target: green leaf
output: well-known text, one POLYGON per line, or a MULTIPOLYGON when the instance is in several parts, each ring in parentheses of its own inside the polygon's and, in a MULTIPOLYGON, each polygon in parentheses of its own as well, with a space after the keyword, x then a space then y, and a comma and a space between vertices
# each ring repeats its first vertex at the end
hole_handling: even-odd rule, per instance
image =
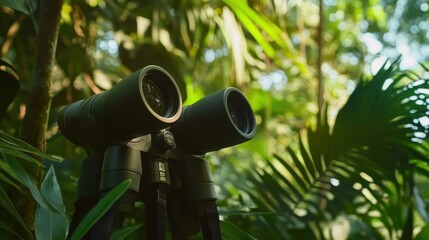
POLYGON ((27 1, 21 0, 0 0, 0 5, 6 6, 21 12, 27 15, 29 15, 30 14, 29 9, 27 5, 27 1))
POLYGON ((425 240, 429 239, 429 224, 426 224, 417 235, 416 234, 415 240, 425 240))
POLYGON ((248 14, 250 13, 246 10, 250 8, 245 8, 244 11, 240 4, 237 4, 233 1, 228 0, 224 0, 224 1, 231 9, 241 22, 255 39, 260 45, 264 50, 267 55, 271 57, 275 57, 275 51, 274 49, 269 42, 265 40, 261 32, 257 27, 248 14))
POLYGON ((38 206, 35 216, 35 229, 36 239, 65 239, 68 231, 69 220, 66 214, 66 210, 62 199, 61 190, 56 177, 55 172, 53 164, 49 169, 41 186, 41 193, 45 198, 48 201, 57 209, 61 211, 60 213, 52 211, 51 209, 38 206))
MULTIPOLYGON (((3 231, 9 233, 15 237, 15 238, 12 239, 21 239, 21 240, 25 238, 21 237, 18 233, 16 233, 14 229, 9 226, 9 223, 6 222, 2 220, 0 220, 0 229, 5 230, 3 231)), ((6 236, 2 235, 3 239, 5 239, 5 237, 6 236)))
MULTIPOLYGON (((310 185, 312 181, 313 180, 309 178, 312 177, 308 174, 304 166, 299 158, 292 149, 293 148, 288 147, 287 150, 293 161, 296 167, 299 171, 300 175, 301 175, 308 185, 310 185)), ((302 156, 302 153, 301 154, 302 156)))
POLYGON ((192 79, 187 78, 186 81, 186 86, 187 98, 185 102, 182 104, 185 106, 193 104, 204 97, 205 96, 204 93, 201 88, 198 88, 193 85, 192 80, 192 79))
POLYGON ((30 191, 33 197, 38 204, 42 207, 47 208, 53 211, 58 212, 62 212, 58 210, 58 209, 45 199, 45 197, 40 193, 33 177, 28 174, 22 167, 18 162, 16 159, 12 158, 5 159, 7 164, 8 163, 10 167, 19 179, 21 183, 27 187, 30 191))
POLYGON ((278 205, 277 201, 274 199, 267 189, 266 184, 266 180, 264 179, 264 175, 261 174, 260 176, 262 180, 262 183, 254 181, 255 185, 258 187, 258 191, 252 192, 246 192, 248 193, 250 197, 255 197, 254 201, 257 202, 263 204, 258 206, 264 206, 270 211, 275 211, 275 209, 278 205))
MULTIPOLYGON (((10 177, 5 176, 3 173, 0 173, 0 179, 14 187, 18 190, 21 191, 21 187, 19 186, 14 182, 10 179, 11 177, 14 181, 15 180, 20 183, 22 182, 20 180, 15 173, 6 162, 2 161, 0 161, 0 169, 10 177)), ((0 152, 0 159, 4 159, 3 153, 0 152)))
POLYGON ((137 224, 139 225, 135 225, 120 229, 116 229, 112 234, 111 238, 109 239, 114 240, 122 240, 126 239, 129 235, 133 233, 144 225, 145 224, 137 224))
POLYGON ((264 18, 249 6, 249 5, 237 2, 238 1, 224 0, 223 0, 226 4, 232 8, 236 14, 242 14, 248 18, 250 20, 257 26, 258 26, 272 38, 276 43, 282 47, 286 47, 286 42, 281 37, 281 35, 287 34, 283 31, 276 25, 269 20, 264 18))
POLYGON ((428 223, 429 221, 429 216, 426 209, 427 209, 426 203, 422 198, 419 192, 419 190, 418 188, 414 188, 413 190, 413 194, 415 201, 416 208, 418 212, 426 223, 428 223))
POLYGON ((32 233, 20 215, 14 206, 6 192, 0 184, 0 205, 14 217, 20 224, 24 229, 30 233, 29 236, 33 236, 32 233))
POLYGON ((222 236, 226 239, 231 239, 250 240, 256 240, 256 238, 255 238, 237 226, 232 223, 228 221, 221 221, 221 226, 222 236))
POLYGON ((267 162, 268 165, 276 176, 278 177, 278 179, 287 185, 288 190, 292 191, 290 192, 289 193, 289 197, 293 203, 295 203, 299 201, 299 198, 300 200, 302 196, 300 191, 294 186, 293 181, 291 181, 288 179, 273 166, 271 162, 267 162))
MULTIPOLYGON (((22 140, 11 136, 7 134, 2 131, 0 131, 0 149, 1 151, 9 149, 10 150, 16 150, 16 151, 29 153, 39 157, 48 159, 54 161, 59 162, 63 160, 64 159, 58 156, 54 156, 41 152, 29 144, 22 140)), ((21 157, 29 161, 34 162, 34 161, 28 158, 21 155, 17 157, 21 157)), ((38 160, 36 163, 41 164, 38 160)))
POLYGON ((131 180, 126 180, 114 188, 104 197, 100 200, 97 204, 84 218, 77 227, 70 239, 71 240, 75 240, 82 239, 85 235, 91 228, 110 208, 126 191, 131 184, 131 180))
POLYGON ((312 177, 315 178, 316 176, 314 162, 311 158, 306 149, 303 143, 301 136, 299 138, 299 144, 300 152, 304 161, 305 166, 306 168, 309 172, 312 177))
POLYGON ((295 201, 291 196, 291 195, 285 188, 281 186, 277 180, 273 175, 266 173, 260 176, 265 184, 265 189, 269 194, 272 202, 276 202, 280 211, 282 212, 286 211, 287 212, 291 212, 290 206, 289 205, 296 203, 296 199, 295 201), (284 201, 287 200, 289 201, 284 201))
MULTIPOLYGON (((40 166, 40 167, 44 165, 39 161, 30 156, 29 155, 18 150, 12 149, 14 150, 8 149, 1 149, 1 153, 16 157, 34 164, 40 166)), ((1 144, 0 142, 0 146, 1 148, 1 144)))
POLYGON ((279 156, 280 155, 275 154, 274 156, 289 172, 293 177, 296 182, 298 183, 302 190, 308 189, 308 187, 305 183, 303 179, 298 175, 291 165, 287 163, 284 159, 279 156))
POLYGON ((21 191, 21 189, 15 182, 11 181, 8 177, 1 173, 0 174, 0 180, 5 181, 3 182, 7 183, 15 188, 20 191, 21 191))
MULTIPOLYGON (((251 191, 245 191, 256 205, 259 208, 261 208, 270 212, 272 212, 276 210, 272 208, 274 207, 267 201, 266 200, 265 195, 264 195, 259 192, 253 190, 251 191)), ((259 185, 259 183, 255 182, 256 187, 260 186, 259 185)))
POLYGON ((276 50, 278 49, 284 52, 286 57, 292 60, 297 67, 301 70, 304 75, 309 76, 310 74, 308 67, 305 62, 300 59, 299 55, 294 48, 292 42, 288 36, 286 31, 284 31, 269 19, 262 14, 259 13, 250 7, 247 1, 227 0, 222 1, 231 9, 247 30, 264 50, 269 57, 276 59, 276 50), (271 42, 265 39, 267 35, 276 45, 269 43, 271 42))

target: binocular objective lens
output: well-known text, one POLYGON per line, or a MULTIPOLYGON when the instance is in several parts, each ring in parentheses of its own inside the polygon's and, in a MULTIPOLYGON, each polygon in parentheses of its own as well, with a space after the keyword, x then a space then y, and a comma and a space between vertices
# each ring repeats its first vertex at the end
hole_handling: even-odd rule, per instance
POLYGON ((241 131, 245 133, 249 130, 246 129, 248 128, 245 114, 244 114, 242 109, 238 108, 241 106, 237 106, 235 103, 237 102, 229 101, 228 101, 227 105, 228 111, 230 115, 232 121, 237 128, 241 131))
POLYGON ((228 109, 229 114, 230 112, 231 119, 235 126, 239 128, 241 130, 240 126, 239 125, 239 121, 238 117, 239 118, 236 111, 235 110, 233 105, 232 105, 229 101, 227 105, 228 109))
POLYGON ((143 90, 144 96, 151 109, 156 113, 164 117, 167 111, 166 101, 165 96, 161 87, 150 76, 146 76, 143 80, 143 90))

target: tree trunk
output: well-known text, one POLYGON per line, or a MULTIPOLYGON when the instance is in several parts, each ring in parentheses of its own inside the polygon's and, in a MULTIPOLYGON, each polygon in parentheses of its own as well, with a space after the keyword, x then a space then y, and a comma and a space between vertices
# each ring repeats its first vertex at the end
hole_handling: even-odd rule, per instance
MULTIPOLYGON (((25 116, 21 134, 22 139, 41 151, 45 151, 46 146, 45 133, 46 135, 51 99, 50 89, 52 83, 51 78, 57 44, 61 11, 63 0, 40 0, 38 16, 38 32, 37 39, 36 54, 33 68, 32 91, 27 103, 25 116)), ((12 199, 21 215, 28 226, 33 230, 34 217, 36 204, 28 190, 23 194, 13 194, 12 199)), ((29 167, 29 163, 22 161, 22 165, 28 172, 32 176, 40 183, 43 173, 43 169, 35 168, 33 164, 29 167)))

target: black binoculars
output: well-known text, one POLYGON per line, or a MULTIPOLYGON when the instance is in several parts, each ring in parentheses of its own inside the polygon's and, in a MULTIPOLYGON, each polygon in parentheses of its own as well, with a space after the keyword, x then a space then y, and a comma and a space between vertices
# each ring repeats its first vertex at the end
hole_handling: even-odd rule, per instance
MULTIPOLYGON (((109 90, 84 100, 77 101, 63 108, 58 115, 58 125, 64 136, 87 151, 89 157, 83 163, 77 191, 75 216, 72 222, 71 233, 76 226, 101 195, 123 180, 132 179, 133 202, 141 200, 150 204, 149 195, 156 195, 153 201, 162 207, 169 205, 167 211, 173 235, 178 239, 184 239, 202 229, 205 239, 220 239, 220 233, 216 205, 212 206, 216 198, 208 162, 203 158, 205 153, 236 145, 252 139, 256 132, 256 124, 253 110, 244 96, 238 89, 230 87, 207 96, 193 104, 182 108, 182 100, 179 88, 170 74, 159 66, 150 65, 123 79, 109 90), (189 203, 194 201, 202 204, 199 209, 187 210, 189 203), (154 193, 147 193, 148 186, 157 186, 154 193), (160 201, 160 190, 165 189, 165 199, 160 201), (208 216, 210 212, 215 212, 214 216, 208 216)), ((164 228, 155 219, 147 219, 147 226, 158 230, 148 230, 148 239, 162 239, 164 228), (159 225, 149 225, 154 220, 159 225)), ((103 230, 95 226, 92 232, 87 235, 87 239, 99 239, 110 236, 111 229, 103 230)))
POLYGON ((256 125, 252 108, 244 96, 238 89, 230 88, 212 94, 189 106, 182 108, 182 101, 179 89, 176 83, 169 73, 157 66, 147 66, 122 80, 111 89, 105 92, 74 103, 67 106, 59 113, 58 122, 61 131, 69 140, 91 152, 96 152, 104 150, 110 146, 170 127, 178 146, 182 147, 190 153, 199 154, 235 145, 251 139, 256 134, 256 125))

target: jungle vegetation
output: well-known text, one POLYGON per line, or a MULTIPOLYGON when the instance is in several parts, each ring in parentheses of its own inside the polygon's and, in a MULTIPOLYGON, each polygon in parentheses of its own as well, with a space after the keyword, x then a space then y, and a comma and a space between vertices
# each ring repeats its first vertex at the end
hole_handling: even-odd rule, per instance
MULTIPOLYGON (((107 90, 134 71, 151 64, 162 66, 173 76, 180 88, 186 106, 213 92, 231 86, 240 89, 248 99, 255 113, 258 130, 254 139, 243 144, 207 154, 215 180, 224 239, 428 239, 429 167, 429 2, 422 0, 385 0, 343 1, 321 0, 267 1, 223 0, 215 1, 59 0, 0 0, 0 209, 0 235, 2 239, 64 239, 73 210, 74 197, 82 160, 86 157, 85 151, 67 140, 58 129, 56 115, 64 106, 107 90)), ((137 206, 136 214, 129 218, 125 228, 115 232, 113 239, 139 239, 144 231, 144 206, 137 206)), ((113 201, 125 192, 126 182, 109 198, 113 201)))

